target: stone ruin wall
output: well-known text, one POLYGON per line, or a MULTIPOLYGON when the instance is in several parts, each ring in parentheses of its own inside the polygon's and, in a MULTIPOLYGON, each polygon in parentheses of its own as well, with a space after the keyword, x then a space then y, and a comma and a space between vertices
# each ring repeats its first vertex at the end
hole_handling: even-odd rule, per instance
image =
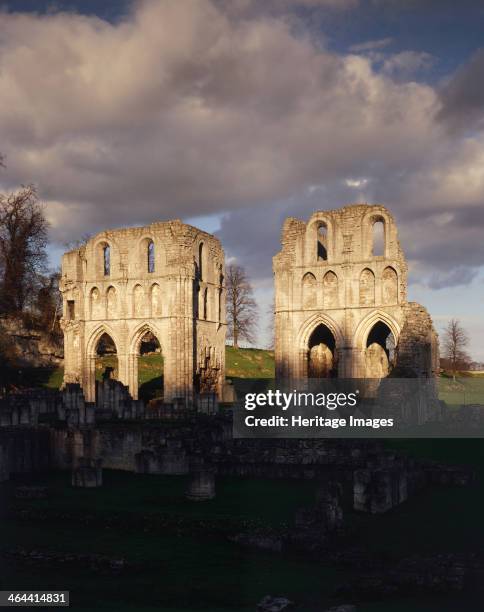
POLYGON ((61 289, 63 299, 63 315, 61 323, 64 332, 65 362, 64 383, 80 383, 88 402, 95 402, 95 363, 99 341, 105 333, 112 339, 116 348, 118 364, 117 378, 128 387, 133 398, 138 397, 138 358, 142 339, 148 333, 153 334, 159 342, 164 360, 164 399, 169 402, 175 398, 183 398, 188 404, 197 392, 221 392, 224 379, 226 322, 225 315, 224 253, 219 240, 207 233, 177 220, 157 223, 144 227, 105 231, 92 238, 84 246, 63 255, 61 289))
POLYGON ((307 223, 293 218, 285 219, 281 237, 282 249, 273 259, 275 282, 275 347, 276 375, 279 380, 300 380, 308 377, 335 376, 342 378, 381 378, 388 375, 393 366, 404 365, 417 377, 432 377, 438 370, 438 340, 429 315, 421 305, 407 302, 407 264, 398 239, 396 224, 388 210, 380 205, 358 204, 335 210, 315 212, 307 223), (396 346, 390 364, 390 352, 377 337, 386 329, 393 336, 396 346), (383 235, 381 254, 375 254, 375 223, 382 223, 383 235))

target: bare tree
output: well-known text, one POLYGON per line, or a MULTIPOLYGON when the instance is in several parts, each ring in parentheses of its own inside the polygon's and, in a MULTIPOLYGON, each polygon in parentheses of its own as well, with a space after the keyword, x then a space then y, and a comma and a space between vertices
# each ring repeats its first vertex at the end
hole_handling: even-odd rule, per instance
POLYGON ((457 370, 466 367, 470 360, 469 356, 465 350, 469 343, 469 339, 468 334, 457 319, 451 319, 445 329, 443 339, 443 347, 445 356, 449 363, 453 376, 454 383, 455 382, 457 370))
POLYGON ((257 321, 258 315, 256 302, 253 298, 253 290, 249 280, 243 267, 235 264, 231 264, 227 267, 226 274, 227 302, 227 320, 229 331, 229 336, 233 341, 234 348, 238 348, 239 340, 245 340, 252 343, 254 340, 254 333, 257 326, 257 321))
POLYGON ((37 319, 36 323, 53 337, 58 337, 60 334, 60 319, 62 312, 62 303, 59 285, 61 274, 59 270, 39 278, 40 287, 37 293, 35 304, 37 319))
POLYGON ((45 270, 46 256, 47 232, 48 225, 44 215, 43 209, 39 202, 36 190, 33 186, 23 187, 17 192, 6 195, 0 194, 0 312, 11 314, 22 312, 28 299, 37 283, 40 274, 45 270))

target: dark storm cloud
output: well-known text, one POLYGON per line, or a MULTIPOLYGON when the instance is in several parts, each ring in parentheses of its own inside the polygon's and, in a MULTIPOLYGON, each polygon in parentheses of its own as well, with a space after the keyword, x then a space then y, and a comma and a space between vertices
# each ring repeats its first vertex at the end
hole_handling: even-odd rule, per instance
POLYGON ((454 128, 472 129, 478 127, 482 128, 484 124, 484 49, 480 49, 470 60, 457 71, 443 88, 441 92, 442 109, 439 114, 439 118, 454 128))
MULTIPOLYGON (((285 215, 307 219, 313 210, 338 207, 356 201, 387 203, 399 221, 402 241, 422 282, 446 284, 469 278, 484 259, 476 229, 482 216, 484 143, 479 133, 470 138, 446 129, 453 97, 414 79, 412 74, 431 62, 427 54, 410 50, 391 54, 384 43, 375 45, 386 53, 378 65, 362 54, 329 52, 311 33, 307 34, 284 14, 292 5, 305 10, 353 10, 357 3, 331 0, 272 1, 272 10, 260 15, 251 2, 213 3, 208 0, 137 1, 129 15, 115 22, 72 13, 41 16, 0 13, 0 148, 7 156, 8 169, 0 174, 3 189, 34 181, 45 201, 54 239, 60 242, 105 228, 144 223, 154 220, 217 214, 224 215, 220 232, 227 254, 239 258, 258 279, 271 278, 271 258, 279 248, 279 234, 285 215), (445 227, 451 214, 460 224, 458 211, 474 223, 445 227), (448 231, 454 235, 450 256, 439 257, 449 241, 448 231)), ((457 73, 455 83, 468 81, 457 73)))

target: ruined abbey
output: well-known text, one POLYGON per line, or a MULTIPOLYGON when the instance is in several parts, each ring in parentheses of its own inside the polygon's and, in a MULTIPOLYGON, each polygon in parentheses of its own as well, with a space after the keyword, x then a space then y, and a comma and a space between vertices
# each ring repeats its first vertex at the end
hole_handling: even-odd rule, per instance
MULTIPOLYGON (((87 402, 94 402, 96 397, 96 360, 107 343, 117 358, 117 370, 107 374, 125 385, 134 399, 138 398, 138 359, 145 341, 156 342, 163 359, 163 401, 183 400, 187 404, 202 393, 221 394, 224 381, 225 341, 226 325, 225 314, 224 255, 220 242, 213 236, 176 220, 143 227, 101 232, 81 247, 64 255, 62 268, 63 326, 65 342, 65 383, 80 383, 87 402)), ((326 377, 382 379, 390 374, 422 378, 434 377, 438 367, 438 342, 430 317, 423 307, 407 300, 407 264, 398 240, 396 225, 389 211, 383 206, 358 204, 335 210, 315 212, 307 222, 291 218, 286 219, 282 232, 282 249, 273 259, 275 282, 275 348, 276 376, 281 382, 326 377)))
POLYGON ((398 240, 397 230, 393 217, 384 206, 359 204, 335 210, 315 212, 307 222, 293 218, 286 219, 282 232, 282 249, 273 259, 275 282, 275 347, 276 375, 279 380, 299 380, 324 377, 355 378, 383 378, 393 371, 396 375, 426 378, 434 376, 439 366, 437 336, 425 307, 407 301, 407 264, 398 240))
POLYGON ((144 338, 157 343, 163 358, 163 399, 167 402, 178 398, 190 403, 194 393, 220 392, 223 383, 225 355, 225 326, 224 253, 219 241, 209 234, 176 220, 157 223, 144 227, 105 231, 90 239, 84 246, 63 255, 61 289, 63 299, 63 319, 65 354, 64 383, 79 383, 88 402, 95 402, 95 367, 101 346, 110 345, 117 358, 117 371, 114 376, 125 385, 134 399, 138 398, 138 359, 144 338))

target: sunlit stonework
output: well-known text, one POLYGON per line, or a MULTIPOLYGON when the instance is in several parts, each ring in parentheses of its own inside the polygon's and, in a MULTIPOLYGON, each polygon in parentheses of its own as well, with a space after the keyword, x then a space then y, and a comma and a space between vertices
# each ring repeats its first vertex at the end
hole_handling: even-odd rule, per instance
POLYGON ((309 377, 383 378, 393 371, 403 376, 432 377, 438 369, 438 342, 430 317, 423 307, 407 300, 407 264, 398 240, 396 224, 389 211, 383 206, 358 204, 335 210, 315 212, 307 222, 293 218, 286 219, 282 232, 282 250, 272 259, 275 278, 275 346, 276 374, 279 379, 299 379, 309 377))
POLYGON ((220 392, 224 378, 226 324, 225 319, 224 254, 219 241, 209 234, 176 220, 156 223, 145 227, 105 231, 92 238, 83 246, 64 255, 62 264, 63 326, 65 349, 65 367, 64 382, 80 382, 88 401, 95 400, 95 367, 99 344, 107 338, 114 345, 118 361, 116 377, 127 386, 135 399, 138 395, 138 359, 142 341, 147 335, 158 340, 164 363, 164 398, 167 402, 179 397, 189 402, 195 393, 220 392))

